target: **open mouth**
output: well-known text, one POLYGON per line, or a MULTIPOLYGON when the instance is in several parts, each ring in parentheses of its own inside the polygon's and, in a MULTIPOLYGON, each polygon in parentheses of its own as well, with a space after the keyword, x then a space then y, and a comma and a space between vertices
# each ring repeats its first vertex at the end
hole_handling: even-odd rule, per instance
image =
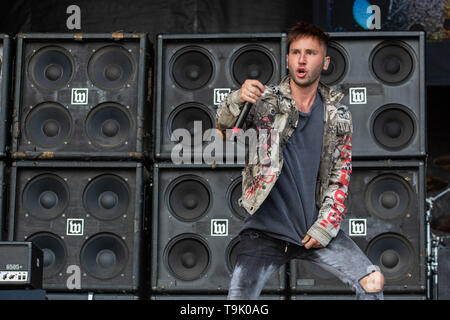
POLYGON ((306 77, 307 73, 306 69, 302 68, 298 68, 296 74, 297 72, 297 76, 300 78, 302 78, 306 77))

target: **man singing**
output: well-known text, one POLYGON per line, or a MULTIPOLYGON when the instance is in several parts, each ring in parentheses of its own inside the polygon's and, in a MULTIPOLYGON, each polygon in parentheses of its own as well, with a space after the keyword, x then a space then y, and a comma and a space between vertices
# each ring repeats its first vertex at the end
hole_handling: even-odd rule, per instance
POLYGON ((217 110, 217 127, 222 132, 234 126, 245 102, 254 103, 246 124, 261 134, 263 129, 270 135, 270 139, 258 139, 258 148, 264 148, 264 159, 247 163, 242 175, 242 196, 239 201, 249 214, 240 233, 239 250, 229 289, 228 299, 257 299, 265 283, 272 274, 291 259, 304 259, 316 264, 333 274, 354 289, 358 299, 383 299, 384 276, 359 248, 340 228, 345 212, 344 202, 347 196, 349 182, 352 169, 351 156, 353 127, 350 113, 347 107, 339 103, 344 94, 319 83, 322 70, 327 70, 330 60, 326 55, 329 36, 316 26, 300 22, 291 28, 287 36, 287 66, 290 73, 276 86, 265 86, 257 80, 247 79, 240 89, 229 94, 217 110))

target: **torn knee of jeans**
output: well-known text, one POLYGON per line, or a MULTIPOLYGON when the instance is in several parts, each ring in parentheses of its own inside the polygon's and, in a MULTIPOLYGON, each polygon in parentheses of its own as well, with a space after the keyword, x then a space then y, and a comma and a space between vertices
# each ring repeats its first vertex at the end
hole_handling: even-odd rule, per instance
POLYGON ((375 271, 362 278, 359 282, 360 284, 364 290, 368 293, 376 293, 382 291, 384 286, 384 278, 383 274, 379 271, 375 271))

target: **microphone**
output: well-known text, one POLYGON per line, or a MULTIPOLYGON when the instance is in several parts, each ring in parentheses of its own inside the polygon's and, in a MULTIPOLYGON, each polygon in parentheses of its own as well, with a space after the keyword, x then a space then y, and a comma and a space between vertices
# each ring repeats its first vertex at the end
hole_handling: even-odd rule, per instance
POLYGON ((240 130, 240 129, 244 123, 245 120, 253 104, 249 102, 245 102, 245 103, 237 120, 235 126, 232 127, 232 132, 229 138, 230 141, 234 140, 234 137, 236 137, 240 130))

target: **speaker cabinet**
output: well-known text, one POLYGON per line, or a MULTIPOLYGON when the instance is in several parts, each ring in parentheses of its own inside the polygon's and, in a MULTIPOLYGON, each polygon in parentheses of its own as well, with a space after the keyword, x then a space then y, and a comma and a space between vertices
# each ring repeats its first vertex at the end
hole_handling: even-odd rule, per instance
MULTIPOLYGON (((159 35, 157 45, 156 100, 155 117, 155 151, 157 159, 170 159, 172 150, 179 143, 186 144, 185 148, 192 147, 191 154, 195 157, 213 139, 208 135, 207 130, 216 127, 215 121, 216 109, 229 92, 240 88, 243 82, 248 78, 257 79, 266 85, 277 84, 285 72, 285 34, 268 34, 216 34, 194 35, 159 35), (173 142, 171 138, 176 129, 183 129, 187 134, 186 141, 175 137, 173 142), (196 127, 195 121, 200 121, 196 127)), ((235 145, 231 143, 224 146, 224 151, 214 154, 215 157, 226 157, 227 153, 234 153, 243 152, 242 148, 238 151, 234 151, 235 145)), ((207 158, 205 162, 211 161, 207 158)))
MULTIPOLYGON (((423 162, 415 160, 395 161, 354 161, 352 175, 349 188, 349 195, 346 205, 348 211, 340 229, 348 234, 369 258, 373 264, 379 267, 385 278, 384 292, 389 293, 423 293, 425 289, 425 266, 426 260, 424 226, 425 189, 424 174, 425 170, 423 162)), ((345 285, 332 274, 307 261, 293 260, 291 264, 291 288, 293 292, 312 293, 336 293, 351 292, 351 288, 345 285)))
MULTIPOLYGON (((241 166, 218 166, 213 169, 205 165, 177 165, 166 163, 160 163, 154 165, 153 176, 153 201, 151 267, 151 285, 154 292, 183 292, 198 293, 207 292, 218 293, 227 291, 236 259, 236 249, 239 242, 238 234, 248 213, 238 205, 237 201, 241 194, 241 166)), ((272 276, 263 290, 276 292, 285 289, 285 267, 272 276)))
POLYGON ((150 44, 145 34, 134 34, 115 33, 111 34, 18 34, 17 39, 17 53, 12 146, 12 157, 16 159, 143 159, 150 148, 151 139, 150 134, 151 116, 147 86, 149 71, 149 57, 150 44))
POLYGON ((143 232, 144 198, 144 186, 150 176, 141 163, 129 162, 74 162, 50 161, 32 162, 13 162, 10 176, 9 241, 31 241, 41 249, 44 253, 43 288, 49 291, 79 291, 132 292, 139 290, 141 273, 143 232))
POLYGON ((11 97, 11 93, 12 85, 11 87, 12 76, 11 72, 12 68, 12 45, 9 36, 4 34, 0 34, 0 158, 3 159, 7 156, 8 149, 10 141, 10 131, 11 97))
POLYGON ((352 114, 354 130, 353 141, 353 158, 399 158, 425 156, 426 152, 425 89, 424 32, 346 32, 344 33, 330 33, 330 42, 327 53, 331 60, 329 69, 322 73, 321 82, 333 86, 346 94, 341 103, 348 105, 352 114))

